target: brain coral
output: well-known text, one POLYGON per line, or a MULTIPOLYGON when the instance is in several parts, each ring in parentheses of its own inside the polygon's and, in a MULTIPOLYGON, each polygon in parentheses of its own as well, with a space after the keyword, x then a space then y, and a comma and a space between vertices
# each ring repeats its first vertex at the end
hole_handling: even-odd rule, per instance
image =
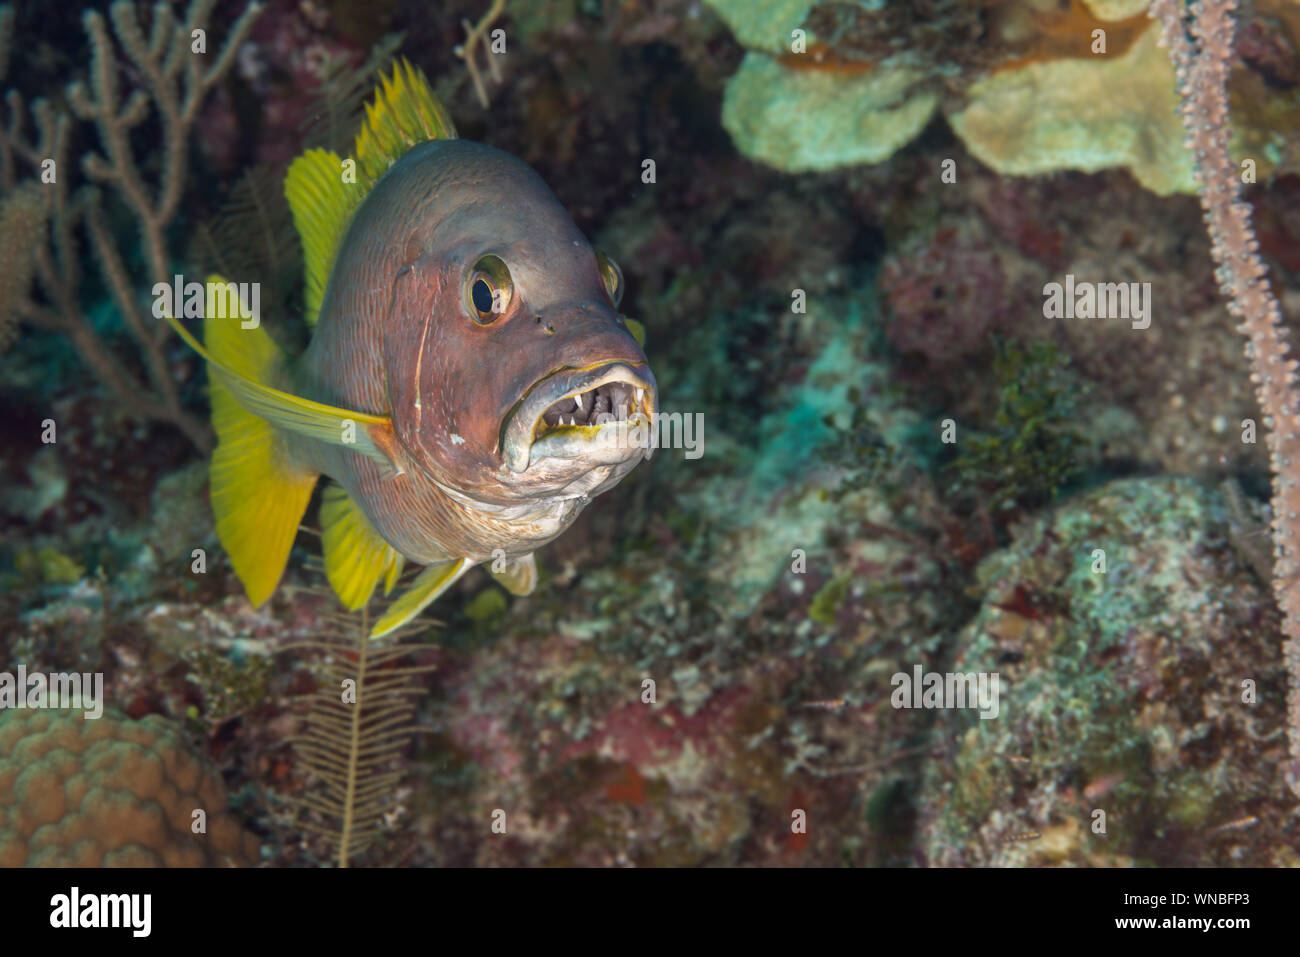
POLYGON ((22 709, 0 711, 0 866, 244 866, 257 861, 257 842, 228 812, 223 782, 192 752, 178 727, 155 715, 136 722, 110 709, 98 720, 84 720, 80 713, 22 709), (190 833, 195 809, 206 812, 206 833, 190 833))

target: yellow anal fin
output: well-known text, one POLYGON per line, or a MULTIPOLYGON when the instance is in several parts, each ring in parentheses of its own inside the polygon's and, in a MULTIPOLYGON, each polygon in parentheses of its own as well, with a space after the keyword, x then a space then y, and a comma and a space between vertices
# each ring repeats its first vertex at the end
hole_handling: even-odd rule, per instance
POLYGON ((381 576, 385 583, 384 594, 390 593, 404 565, 404 558, 376 532, 370 522, 341 486, 330 483, 323 495, 320 517, 323 531, 323 544, 326 573, 332 587, 344 605, 350 610, 360 608, 369 601, 381 576))
POLYGON ((375 624, 370 635, 371 639, 379 638, 407 624, 474 565, 472 561, 464 558, 426 567, 416 578, 409 589, 393 603, 375 624))
POLYGON ((238 318, 220 318, 224 311, 212 305, 222 294, 214 291, 214 287, 227 285, 218 277, 211 277, 208 282, 209 306, 205 323, 206 348, 177 320, 169 314, 166 319, 188 345, 208 362, 212 382, 219 382, 244 409, 274 426, 324 442, 348 448, 385 465, 399 475, 407 468, 388 417, 349 410, 313 401, 264 384, 279 349, 260 326, 244 329, 238 318))
POLYGON ((488 566, 494 578, 513 595, 520 596, 530 595, 537 585, 538 575, 534 554, 530 553, 522 557, 509 562, 501 572, 492 570, 492 565, 488 566))
POLYGON ((264 377, 283 356, 263 328, 241 329, 238 315, 225 319, 213 319, 210 308, 205 330, 215 360, 210 367, 210 394, 212 421, 219 440, 209 468, 210 494, 218 535, 252 604, 262 605, 277 587, 317 476, 291 467, 283 458, 272 425, 246 410, 227 386, 229 378, 264 377), (219 364, 231 370, 230 376, 218 373, 219 364))
POLYGON ((357 184, 355 174, 345 183, 345 161, 335 153, 314 148, 297 157, 290 166, 284 182, 284 190, 304 252, 304 317, 309 328, 316 324, 334 262, 351 216, 368 191, 366 186, 357 184))

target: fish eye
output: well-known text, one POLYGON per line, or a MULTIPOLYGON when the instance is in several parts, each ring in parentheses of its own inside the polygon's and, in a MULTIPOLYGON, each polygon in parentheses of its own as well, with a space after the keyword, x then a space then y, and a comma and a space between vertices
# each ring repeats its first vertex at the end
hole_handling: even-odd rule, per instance
POLYGON ((620 305, 623 294, 623 275, 618 265, 602 251, 596 249, 596 254, 602 278, 611 301, 616 308, 620 305))
POLYGON ((496 255, 488 254, 477 260, 472 268, 467 272, 464 287, 465 306, 469 315, 483 326, 492 323, 509 309, 513 294, 513 282, 508 268, 502 259, 496 255))

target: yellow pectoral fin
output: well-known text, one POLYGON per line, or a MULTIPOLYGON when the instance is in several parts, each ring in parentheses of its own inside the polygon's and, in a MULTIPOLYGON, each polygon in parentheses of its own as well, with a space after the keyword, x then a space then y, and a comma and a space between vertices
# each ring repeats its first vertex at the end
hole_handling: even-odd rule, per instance
POLYGON ((390 417, 352 411, 303 398, 257 381, 206 349, 178 320, 168 314, 167 320, 187 344, 208 362, 211 371, 239 404, 250 413, 276 426, 317 440, 351 449, 385 465, 400 474, 406 470, 394 436, 390 417))
POLYGON ((534 555, 530 553, 525 556, 508 563, 503 571, 490 571, 494 578, 513 595, 520 596, 530 595, 537 585, 538 574, 534 555))
POLYGON ((415 579, 410 589, 394 602, 383 616, 377 621, 370 634, 371 639, 380 638, 408 623, 475 564, 468 559, 456 559, 450 562, 426 567, 415 579))
POLYGON ((366 517, 341 486, 331 484, 324 490, 320 513, 326 573, 332 587, 344 605, 350 610, 358 609, 369 601, 381 577, 385 579, 385 595, 390 591, 403 566, 404 558, 377 533, 366 517))

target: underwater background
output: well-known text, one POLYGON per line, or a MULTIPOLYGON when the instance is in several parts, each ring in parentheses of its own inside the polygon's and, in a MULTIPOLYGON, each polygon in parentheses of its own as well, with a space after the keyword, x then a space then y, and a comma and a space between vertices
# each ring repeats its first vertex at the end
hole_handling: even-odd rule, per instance
MULTIPOLYGON (((304 0, 84 4, 14 2, 0 16, 0 83, 10 94, 0 137, 0 671, 103 673, 105 714, 0 709, 0 863, 436 866, 1294 866, 1300 853, 1288 764, 1283 622, 1273 595, 1269 454, 1243 338, 1221 292, 1181 118, 1174 67, 1141 0, 304 0), (152 286, 178 272, 260 282, 266 328, 294 354, 304 347, 302 252, 281 187, 287 165, 308 146, 347 150, 378 77, 398 55, 425 71, 463 138, 491 144, 529 163, 627 280, 621 310, 642 323, 663 411, 703 415, 700 454, 661 448, 538 554, 538 589, 515 598, 478 570, 459 581, 400 642, 372 642, 326 587, 313 503, 277 594, 252 608, 218 543, 208 499, 207 381, 201 360, 149 312, 152 286), (997 717, 968 708, 896 707, 894 677, 915 671, 997 674, 997 717), (1051 315, 1051 283, 1141 288, 1146 316, 1051 315), (370 689, 364 705, 337 702, 346 680, 370 689), (203 66, 192 66, 193 26, 206 32, 203 66), (190 831, 191 808, 207 809, 208 835, 190 831)), ((1284 316, 1300 315, 1300 2, 1258 0, 1239 9, 1227 104, 1259 251, 1284 316)))

